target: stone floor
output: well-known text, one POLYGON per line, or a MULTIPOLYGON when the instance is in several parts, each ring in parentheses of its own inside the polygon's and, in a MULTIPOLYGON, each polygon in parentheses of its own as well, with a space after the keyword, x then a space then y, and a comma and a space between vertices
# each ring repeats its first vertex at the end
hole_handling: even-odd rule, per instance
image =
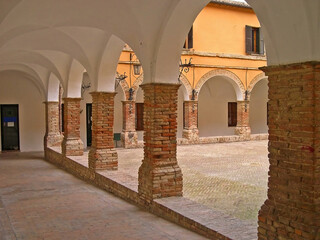
MULTIPOLYGON (((211 144, 204 145, 182 146, 178 146, 178 161, 184 175, 184 197, 188 198, 214 210, 217 218, 219 211, 222 214, 220 224, 222 229, 228 226, 234 227, 247 225, 252 227, 245 227, 249 232, 241 231, 244 239, 255 239, 256 234, 257 216, 258 211, 263 202, 266 198, 267 186, 268 158, 267 160, 267 141, 253 141, 246 142, 211 144), (226 214, 232 217, 230 219, 237 219, 235 224, 225 224, 226 218, 222 217, 226 214), (239 220, 243 222, 239 225, 239 220)), ((16 198, 26 194, 36 194, 39 190, 44 196, 52 194, 48 199, 53 202, 55 207, 55 194, 58 190, 53 191, 50 187, 46 187, 47 182, 52 182, 54 178, 49 171, 50 169, 57 173, 56 178, 63 175, 61 171, 52 166, 45 163, 46 167, 37 166, 41 157, 37 156, 37 159, 27 161, 19 160, 19 153, 13 162, 14 154, 11 154, 11 158, 5 159, 9 155, 0 154, 0 201, 0 222, 7 235, 9 231, 18 227, 13 228, 16 221, 10 222, 11 218, 4 223, 1 219, 10 214, 5 212, 7 204, 3 199, 12 197, 12 201, 16 198), (31 179, 36 180, 37 175, 31 178, 32 174, 29 173, 33 168, 42 170, 46 169, 45 173, 39 173, 42 180, 33 182, 31 179), (4 191, 2 186, 7 180, 12 178, 13 180, 12 191, 4 191), (27 164, 31 169, 26 168, 26 173, 11 169, 12 166, 27 164), (15 182, 21 176, 26 185, 25 187, 21 182, 16 187, 15 182), (28 185, 31 183, 35 185, 35 190, 28 185), (33 167, 33 162, 37 164, 33 167)), ((91 223, 97 221, 98 226, 97 229, 102 228, 102 222, 108 220, 103 216, 94 221, 92 215, 88 215, 88 221, 83 220, 74 227, 74 219, 80 218, 90 212, 87 205, 91 206, 96 195, 91 195, 92 190, 89 191, 88 202, 83 195, 85 190, 90 187, 85 183, 78 194, 78 188, 71 187, 71 196, 75 193, 80 195, 76 201, 85 209, 85 213, 80 213, 72 219, 69 212, 67 215, 71 223, 68 223, 70 231, 75 233, 80 230, 79 226, 92 226, 86 229, 87 233, 82 233, 83 237, 90 231, 90 235, 82 239, 97 239, 106 237, 106 235, 97 235, 91 238, 92 231, 96 234, 94 230, 96 226, 91 223)), ((143 149, 117 149, 119 157, 119 172, 114 176, 127 174, 126 180, 132 182, 132 186, 137 187, 137 183, 138 169, 141 163, 143 156, 143 149)), ((37 225, 36 217, 29 216, 27 212, 38 211, 32 208, 25 213, 20 209, 16 216, 20 215, 25 219, 29 219, 37 225)), ((53 211, 63 212, 60 208, 64 209, 68 208, 67 205, 73 203, 70 195, 70 199, 65 199, 61 198, 60 203, 64 207, 56 206, 59 209, 53 211)), ((177 239, 173 229, 168 235, 158 236, 153 239, 177 239)), ((134 216, 129 213, 122 217, 120 207, 118 208, 121 221, 131 221, 134 216), (125 220, 123 218, 129 218, 125 220)), ((62 182, 67 181, 69 186, 69 178, 75 179, 72 181, 79 181, 67 174, 68 178, 57 181, 57 185, 63 185, 62 182)), ((121 239, 126 237, 127 231, 121 232, 121 234, 108 239, 121 239)), ((85 165, 87 165, 87 152, 84 157, 77 159, 85 165)), ((100 206, 109 214, 112 210, 105 206, 99 202, 100 206)), ((68 188, 60 190, 62 197, 67 196, 68 188)), ((210 216, 198 216, 210 220, 212 214, 205 210, 210 216)), ((188 237, 184 239, 192 239, 192 234, 186 233, 188 237)), ((77 212, 71 204, 72 213, 77 212)), ((21 204, 27 200, 23 196, 21 204)), ((45 204, 43 201, 40 205, 43 209, 45 204)), ((56 223, 47 223, 52 227, 56 223)), ((146 239, 152 239, 147 233, 146 239)), ((97 214, 98 209, 91 210, 97 214)), ((128 239, 135 239, 136 234, 132 234, 133 238, 128 239)), ((109 194, 96 190, 101 194, 109 194)), ((58 220, 66 221, 65 217, 58 220)), ((169 203, 175 205, 174 200, 169 203)), ((172 206, 179 209, 180 205, 178 206, 172 206)), ((111 225, 111 230, 116 226, 111 225)), ((143 211, 133 210, 139 213, 143 211)), ((136 237, 140 239, 144 238, 140 236, 136 237)), ((115 205, 110 204, 112 209, 115 205)), ((56 228, 59 229, 59 222, 56 228)), ((100 195, 100 199, 105 197, 100 195)), ((215 224, 213 229, 217 229, 215 224)), ((33 156, 27 158, 33 159, 33 156)), ((105 203, 110 200, 104 200, 105 203)), ((118 220, 109 220, 117 222, 118 220)))
MULTIPOLYGON (((183 173, 184 181, 184 188, 183 192, 185 197, 202 204, 213 209, 221 211, 226 214, 250 223, 257 226, 257 217, 258 211, 267 197, 267 190, 268 170, 269 164, 267 154, 267 141, 258 141, 227 143, 211 144, 178 146, 178 161, 183 173)), ((138 175, 138 169, 141 163, 143 156, 143 149, 118 149, 119 163, 119 169, 136 178, 138 175)))
POLYGON ((0 154, 0 240, 23 239, 31 240, 40 239, 78 239, 95 239, 113 240, 130 239, 152 239, 156 240, 167 239, 205 239, 200 236, 181 227, 146 212, 108 193, 86 183, 42 160, 42 153, 21 154, 17 153, 0 154))

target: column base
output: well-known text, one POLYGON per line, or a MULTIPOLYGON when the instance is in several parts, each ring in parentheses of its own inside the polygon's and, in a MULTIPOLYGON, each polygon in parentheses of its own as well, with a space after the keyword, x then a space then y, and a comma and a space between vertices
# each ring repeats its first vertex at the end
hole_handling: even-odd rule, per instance
POLYGON ((244 127, 240 126, 242 127, 236 127, 235 130, 235 134, 240 136, 242 140, 247 141, 249 141, 251 138, 251 128, 249 127, 244 127))
POLYGON ((138 136, 136 131, 122 131, 121 136, 121 138, 122 146, 127 149, 134 148, 136 148, 138 144, 138 136))
POLYGON ((58 132, 59 133, 51 133, 45 136, 44 139, 44 144, 45 148, 50 147, 62 146, 61 145, 61 144, 63 140, 63 135, 58 132))
POLYGON ((152 168, 146 164, 143 163, 139 169, 139 183, 138 190, 140 197, 148 201, 152 201, 153 199, 166 197, 181 196, 183 195, 182 192, 183 187, 182 174, 180 167, 177 165, 152 168))
POLYGON ((93 147, 91 147, 88 158, 89 166, 90 169, 99 170, 117 170, 118 168, 118 155, 115 149, 114 148, 110 149, 97 149, 93 147))
POLYGON ((183 129, 182 137, 186 139, 191 143, 199 143, 199 133, 198 129, 183 129))
POLYGON ((80 138, 79 140, 78 138, 74 139, 69 138, 69 139, 64 138, 62 142, 62 154, 65 156, 82 156, 83 154, 83 143, 80 138))

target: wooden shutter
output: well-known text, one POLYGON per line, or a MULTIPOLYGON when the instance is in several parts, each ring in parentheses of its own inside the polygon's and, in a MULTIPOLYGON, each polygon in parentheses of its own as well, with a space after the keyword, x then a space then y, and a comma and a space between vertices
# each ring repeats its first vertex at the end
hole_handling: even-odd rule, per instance
POLYGON ((246 25, 245 28, 245 36, 246 52, 247 54, 251 54, 252 52, 252 27, 246 25))
POLYGON ((260 27, 258 32, 259 34, 258 38, 259 36, 259 54, 262 54, 263 56, 264 52, 264 40, 263 35, 260 27))
POLYGON ((237 124, 237 102, 228 102, 228 126, 231 127, 236 126, 237 124))
POLYGON ((188 34, 188 47, 189 49, 193 48, 193 26, 192 26, 188 34))
POLYGON ((144 103, 136 103, 136 129, 137 131, 141 131, 144 130, 143 116, 144 108, 144 103))

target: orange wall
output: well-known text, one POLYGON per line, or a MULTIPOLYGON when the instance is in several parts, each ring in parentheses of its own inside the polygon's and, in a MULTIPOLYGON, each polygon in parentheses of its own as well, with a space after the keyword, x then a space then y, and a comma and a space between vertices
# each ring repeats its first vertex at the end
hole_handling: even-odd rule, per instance
POLYGON ((245 25, 260 27, 259 21, 253 11, 250 9, 236 7, 232 7, 219 4, 210 3, 203 9, 194 22, 194 49, 201 51, 205 51, 219 53, 241 54, 245 54, 245 25))

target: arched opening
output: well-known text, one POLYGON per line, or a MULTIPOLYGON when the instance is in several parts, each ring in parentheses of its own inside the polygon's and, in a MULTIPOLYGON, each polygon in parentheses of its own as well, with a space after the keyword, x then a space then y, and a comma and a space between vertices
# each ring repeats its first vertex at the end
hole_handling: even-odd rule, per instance
POLYGON ((267 115, 268 93, 268 80, 265 78, 255 84, 250 94, 250 121, 251 133, 254 134, 268 133, 267 119, 267 115))
POLYGON ((230 82, 226 80, 226 78, 221 76, 217 76, 212 78, 205 82, 200 91, 198 97, 199 105, 198 109, 199 113, 198 117, 199 121, 199 133, 200 137, 220 136, 233 135, 234 133, 235 126, 228 126, 228 103, 237 101, 236 94, 234 88, 230 82))

